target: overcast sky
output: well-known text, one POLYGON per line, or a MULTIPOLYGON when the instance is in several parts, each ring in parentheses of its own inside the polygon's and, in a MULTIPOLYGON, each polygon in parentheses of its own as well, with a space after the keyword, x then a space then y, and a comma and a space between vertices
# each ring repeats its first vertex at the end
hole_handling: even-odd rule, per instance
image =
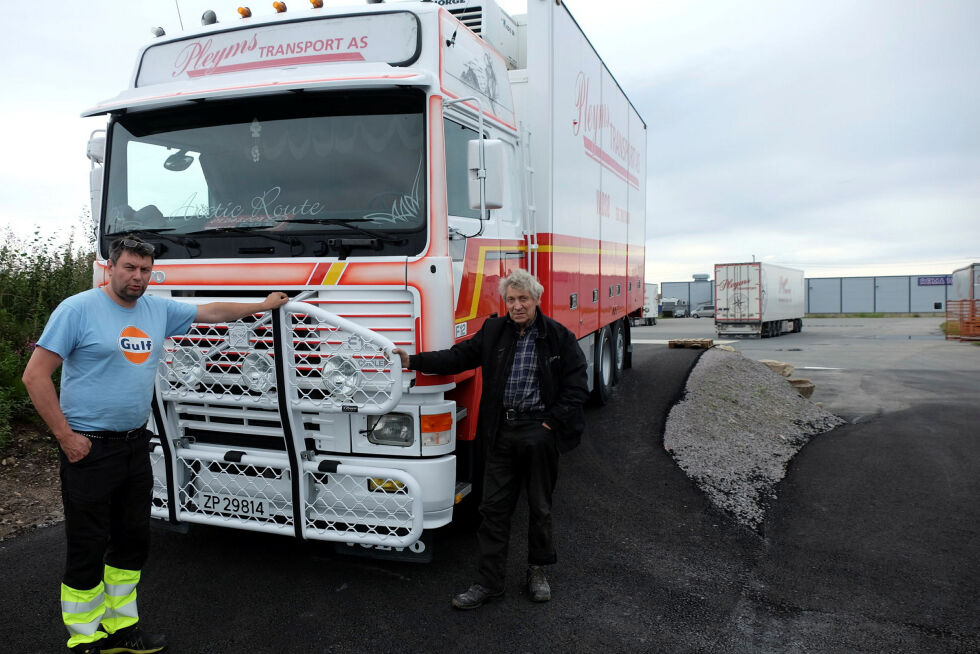
MULTIPOLYGON (((647 282, 684 281, 720 262, 760 260, 802 268, 808 277, 947 273, 980 257, 980 1, 966 0, 567 0, 567 5, 648 124, 647 282)), ((80 119, 81 111, 116 94, 128 84, 139 46, 152 39, 149 28, 161 24, 170 35, 180 31, 175 0, 93 0, 69 3, 5 3, 0 104, 6 155, 0 158, 0 224, 24 235, 38 226, 44 234, 65 234, 89 203, 85 147, 90 131, 104 126, 104 118, 80 119)), ((238 1, 178 0, 185 27, 197 26, 203 9, 213 8, 222 21, 236 21, 238 1)), ((249 4, 256 14, 272 13, 271 0, 249 4)), ((308 11, 307 0, 287 0, 291 11, 308 11)), ((523 5, 524 0, 502 0, 505 9, 523 5)))

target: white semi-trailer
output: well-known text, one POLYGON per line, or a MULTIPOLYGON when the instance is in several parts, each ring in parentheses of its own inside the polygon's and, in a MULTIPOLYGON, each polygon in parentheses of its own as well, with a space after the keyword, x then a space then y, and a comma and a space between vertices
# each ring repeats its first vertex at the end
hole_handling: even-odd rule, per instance
POLYGON ((644 297, 642 309, 640 315, 633 318, 633 324, 639 324, 647 326, 655 325, 659 314, 658 297, 658 284, 654 283, 646 283, 644 286, 644 297))
POLYGON ((715 264, 715 326, 718 336, 745 335, 763 338, 802 330, 802 322, 805 311, 804 272, 799 270, 759 262, 715 264))

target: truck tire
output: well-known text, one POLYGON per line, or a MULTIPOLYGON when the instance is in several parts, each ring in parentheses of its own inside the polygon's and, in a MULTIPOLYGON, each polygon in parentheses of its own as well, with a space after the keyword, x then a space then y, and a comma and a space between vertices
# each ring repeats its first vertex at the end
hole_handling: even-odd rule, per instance
POLYGON ((632 329, 633 325, 628 321, 624 319, 622 322, 625 336, 625 352, 623 369, 632 369, 632 355, 633 351, 632 344, 632 329))
POLYGON ((616 385, 621 379, 626 366, 627 346, 627 336, 622 320, 614 322, 610 326, 610 336, 613 350, 612 385, 616 385))
POLYGON ((614 360, 613 349, 608 326, 600 329, 596 336, 595 343, 593 372, 594 370, 593 399, 596 405, 602 406, 607 403, 611 394, 614 360))

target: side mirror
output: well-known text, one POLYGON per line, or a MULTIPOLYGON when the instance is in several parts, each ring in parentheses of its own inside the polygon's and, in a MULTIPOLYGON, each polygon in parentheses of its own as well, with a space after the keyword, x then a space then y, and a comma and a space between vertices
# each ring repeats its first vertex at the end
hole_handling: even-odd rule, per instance
POLYGON ((90 179, 90 192, 92 219, 96 225, 100 225, 104 171, 104 166, 106 142, 105 130, 96 130, 91 135, 88 143, 86 155, 91 162, 90 179))
POLYGON ((104 130, 96 130, 91 135, 88 143, 86 155, 93 165, 98 164, 104 164, 105 157, 106 137, 104 130))
POLYGON ((475 139, 468 142, 467 160, 469 187, 468 185, 470 209, 499 209, 503 207, 504 184, 505 177, 504 154, 504 145, 502 141, 495 139, 475 139), (481 208, 481 192, 483 201, 481 208))

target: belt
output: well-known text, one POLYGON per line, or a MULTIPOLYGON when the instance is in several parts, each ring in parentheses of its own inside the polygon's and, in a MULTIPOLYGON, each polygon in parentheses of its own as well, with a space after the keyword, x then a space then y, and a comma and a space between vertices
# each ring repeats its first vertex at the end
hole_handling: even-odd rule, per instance
POLYGON ((92 438, 111 440, 131 440, 145 436, 146 430, 145 425, 126 431, 110 431, 106 430, 100 431, 87 431, 73 430, 77 433, 92 438))
POLYGON ((542 412, 524 412, 514 409, 503 409, 503 419, 508 422, 533 421, 539 421, 544 419, 542 412))

